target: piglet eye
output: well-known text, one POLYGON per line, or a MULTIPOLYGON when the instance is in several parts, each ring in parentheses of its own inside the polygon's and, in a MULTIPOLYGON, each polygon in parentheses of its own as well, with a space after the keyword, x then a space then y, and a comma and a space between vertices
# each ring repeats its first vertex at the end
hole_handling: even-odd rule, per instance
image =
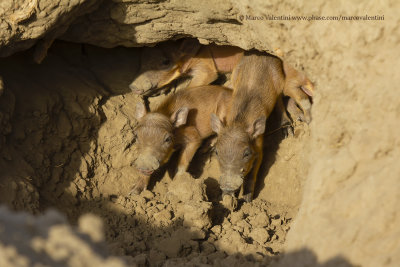
POLYGON ((172 140, 171 136, 167 136, 164 140, 165 143, 170 143, 172 140))
POLYGON ((218 150, 215 150, 215 153, 218 157, 218 150))
POLYGON ((250 149, 246 149, 243 154, 243 158, 248 158, 251 154, 251 150, 250 149))
POLYGON ((169 59, 165 59, 162 61, 162 65, 166 66, 170 64, 170 60, 169 59))

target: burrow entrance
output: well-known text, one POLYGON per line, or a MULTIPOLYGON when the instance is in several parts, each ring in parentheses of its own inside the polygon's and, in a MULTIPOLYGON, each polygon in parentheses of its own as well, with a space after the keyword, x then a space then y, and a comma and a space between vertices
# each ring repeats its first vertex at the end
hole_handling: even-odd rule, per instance
MULTIPOLYGON (((186 201, 169 193, 173 180, 166 171, 154 174, 149 189, 138 196, 128 195, 136 173, 132 163, 136 156, 134 129, 136 122, 134 118, 135 104, 141 98, 131 92, 128 85, 140 70, 142 48, 123 48, 105 49, 83 44, 75 44, 58 41, 53 44, 44 62, 39 65, 32 63, 30 50, 0 60, 0 70, 4 83, 4 93, 1 99, 5 134, 5 138, 1 144, 3 181, 1 201, 7 203, 15 209, 38 213, 53 207, 66 214, 71 223, 75 223, 80 215, 87 212, 94 213, 103 219, 107 244, 113 255, 123 256, 129 262, 141 265, 159 266, 167 261, 176 264, 197 263, 220 264, 235 261, 269 263, 282 249, 286 234, 300 204, 302 184, 307 170, 302 151, 308 138, 308 129, 303 125, 297 125, 293 137, 284 138, 281 131, 272 131, 279 127, 273 114, 267 123, 270 133, 265 136, 264 158, 256 191, 256 198, 252 203, 242 203, 237 211, 231 212, 220 206, 220 192, 218 188, 218 166, 213 153, 204 146, 196 155, 189 170, 196 179, 180 186, 183 193, 189 194, 186 201), (197 197, 195 190, 201 190, 201 184, 205 184, 207 199, 197 197)), ((151 107, 162 101, 164 95, 147 98, 151 107)), ((172 166, 177 157, 172 157, 168 166, 172 166)))

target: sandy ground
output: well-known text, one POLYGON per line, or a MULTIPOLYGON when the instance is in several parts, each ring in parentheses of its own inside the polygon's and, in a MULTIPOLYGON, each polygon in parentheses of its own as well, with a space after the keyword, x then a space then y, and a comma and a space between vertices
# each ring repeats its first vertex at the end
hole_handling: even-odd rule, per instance
MULTIPOLYGON (((274 131, 278 126, 273 114, 269 121, 265 141, 265 154, 256 192, 256 199, 250 203, 239 203, 238 211, 230 211, 223 206, 217 180, 219 172, 216 160, 207 143, 197 153, 189 169, 191 175, 175 179, 168 174, 173 170, 177 155, 173 156, 170 163, 152 176, 149 189, 138 196, 129 195, 132 184, 138 174, 132 166, 136 153, 133 129, 135 125, 134 108, 139 97, 127 92, 127 86, 138 69, 140 49, 128 49, 122 48, 109 50, 88 46, 57 42, 51 49, 43 64, 33 67, 29 59, 30 51, 1 60, 0 67, 6 90, 3 99, 10 99, 14 104, 11 133, 2 155, 7 160, 1 165, 3 178, 1 198, 15 209, 39 213, 51 207, 55 207, 67 216, 69 222, 76 224, 80 216, 89 212, 100 217, 105 228, 105 240, 112 255, 120 256, 129 264, 160 266, 196 264, 226 265, 230 262, 240 262, 244 264, 259 262, 268 263, 281 252, 285 237, 300 204, 302 188, 307 169, 302 151, 309 134, 307 125, 298 125, 295 129, 295 135, 285 139, 281 131, 274 131)), ((152 106, 163 100, 161 96, 149 99, 152 106)))
MULTIPOLYGON (((200 1, 106 1, 96 12, 76 18, 94 9, 98 1, 62 0, 57 6, 50 0, 7 0, 0 3, 0 55, 8 56, 18 51, 30 50, 0 60, 0 202, 17 211, 24 211, 40 217, 0 211, 1 266, 31 266, 37 263, 43 265, 77 266, 75 260, 92 265, 123 266, 192 265, 247 266, 251 265, 336 267, 341 266, 400 266, 400 189, 398 185, 400 169, 399 106, 400 60, 399 1, 305 1, 289 2, 273 0, 266 3, 262 0, 218 1, 211 8, 200 1), (127 86, 138 71, 140 49, 129 49, 116 46, 141 46, 183 36, 197 37, 203 43, 214 42, 267 51, 283 50, 286 60, 305 72, 316 85, 311 125, 297 125, 294 137, 284 139, 279 132, 266 137, 263 168, 254 202, 241 205, 238 211, 229 212, 221 206, 217 184, 218 171, 213 153, 199 152, 190 170, 193 176, 174 181, 164 170, 153 176, 149 190, 138 196, 127 196, 137 173, 131 165, 136 156, 134 107, 139 98, 130 93, 127 86), (385 15, 385 20, 373 21, 302 21, 250 20, 244 15, 360 15, 385 15), (46 49, 56 37, 75 42, 117 48, 106 50, 87 45, 55 42, 41 65, 33 64, 32 58, 46 55, 46 49), (79 218, 88 212, 95 215, 82 226, 79 218), (48 208, 55 208, 64 216, 43 214, 48 208), (62 234, 51 234, 56 229, 64 229, 62 234), (105 250, 97 250, 96 244, 105 246, 105 250)), ((272 117, 267 131, 273 131, 276 126, 272 117)), ((159 102, 161 97, 150 99, 151 107, 159 102)), ((174 158, 168 167, 173 168, 174 158)))

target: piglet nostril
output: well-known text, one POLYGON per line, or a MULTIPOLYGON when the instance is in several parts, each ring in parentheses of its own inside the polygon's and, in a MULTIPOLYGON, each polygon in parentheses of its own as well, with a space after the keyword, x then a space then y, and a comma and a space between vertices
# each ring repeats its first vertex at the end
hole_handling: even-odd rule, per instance
POLYGON ((143 174, 147 175, 151 175, 154 171, 154 170, 143 168, 138 168, 139 171, 143 174))

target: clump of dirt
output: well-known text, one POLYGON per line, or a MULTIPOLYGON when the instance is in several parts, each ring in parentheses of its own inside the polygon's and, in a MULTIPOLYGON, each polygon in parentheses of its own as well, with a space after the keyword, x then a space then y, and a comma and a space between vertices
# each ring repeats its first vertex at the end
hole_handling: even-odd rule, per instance
MULTIPOLYGON (((104 223, 105 241, 111 254, 120 257, 130 265, 149 266, 199 264, 224 266, 238 261, 246 265, 259 262, 268 263, 281 252, 287 231, 300 203, 301 187, 307 167, 302 159, 303 141, 308 138, 308 130, 301 125, 295 128, 295 136, 284 139, 281 131, 275 131, 279 126, 273 115, 268 123, 269 127, 265 140, 264 159, 255 200, 250 203, 237 202, 237 209, 231 210, 223 204, 218 184, 219 169, 208 140, 195 156, 189 169, 190 174, 175 177, 171 177, 178 154, 174 155, 168 164, 152 176, 149 189, 138 195, 130 195, 133 183, 138 175, 132 164, 136 156, 134 128, 137 122, 134 117, 135 103, 141 99, 127 90, 139 67, 140 49, 102 49, 91 46, 56 42, 41 65, 32 65, 29 59, 32 50, 0 60, 0 70, 4 79, 4 90, 0 100, 9 104, 1 106, 2 124, 8 125, 2 133, 0 166, 1 170, 0 199, 14 209, 40 213, 50 207, 56 208, 67 216, 70 223, 78 224, 80 216, 89 212, 96 214, 104 223)), ((150 107, 155 106, 163 99, 163 95, 149 99, 150 107)), ((102 239, 95 230, 91 235, 98 241, 102 239)))
MULTIPOLYGON (((232 212, 214 203, 194 198, 188 200, 187 196, 176 195, 170 190, 174 183, 169 181, 162 181, 157 183, 152 192, 147 190, 138 195, 125 197, 121 196, 113 198, 109 201, 103 201, 81 205, 80 214, 89 211, 99 215, 104 219, 106 236, 111 252, 115 255, 125 256, 131 263, 146 264, 153 266, 158 266, 162 264, 223 264, 233 255, 238 259, 249 263, 257 261, 269 262, 280 251, 284 242, 286 233, 290 226, 291 218, 285 215, 273 213, 271 204, 261 199, 257 199, 250 203, 245 203, 237 210, 232 212)), ((178 179, 188 179, 188 187, 184 186, 187 191, 191 192, 191 188, 195 188, 198 181, 190 177, 178 179)))
POLYGON ((81 217, 79 224, 75 229, 68 225, 64 216, 53 210, 48 211, 42 215, 35 217, 26 213, 21 213, 15 214, 2 207, 0 210, 0 223, 1 227, 0 236, 1 240, 0 245, 0 266, 71 266, 109 266, 122 267, 126 266, 124 261, 116 257, 108 256, 107 250, 101 242, 104 238, 102 230, 102 222, 98 217, 88 214, 81 217))

